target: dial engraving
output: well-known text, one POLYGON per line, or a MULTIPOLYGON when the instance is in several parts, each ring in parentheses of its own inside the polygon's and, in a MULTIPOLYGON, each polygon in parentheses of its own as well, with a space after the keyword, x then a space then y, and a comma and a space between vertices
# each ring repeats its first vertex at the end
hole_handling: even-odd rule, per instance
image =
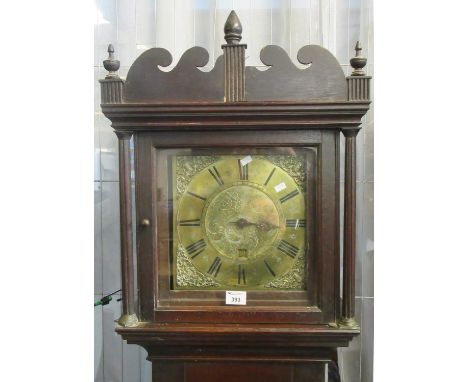
MULTIPOLYGON (((174 246, 181 244, 188 261, 172 263, 177 274, 184 270, 176 268, 182 263, 184 267, 191 266, 197 271, 191 271, 191 275, 201 274, 213 280, 213 286, 208 286, 204 278, 200 283, 200 289, 237 289, 244 290, 277 288, 284 289, 304 289, 305 267, 305 249, 306 229, 296 229, 305 227, 305 201, 303 187, 305 181, 298 185, 299 174, 295 172, 293 177, 281 167, 280 156, 275 156, 274 164, 261 155, 249 155, 249 162, 242 165, 242 159, 246 155, 218 155, 216 161, 202 160, 207 166, 194 173, 187 182, 187 171, 184 180, 186 187, 184 191, 174 204, 174 246), (283 188, 278 192, 275 187, 279 181, 283 188)), ((175 288, 190 289, 194 282, 177 284, 175 288)), ((289 170, 294 162, 291 155, 286 155, 289 170)), ((185 163, 181 160, 177 159, 174 168, 185 163)), ((188 163, 195 168, 196 161, 192 158, 188 163)), ((295 169, 306 168, 296 164, 295 169)), ((178 276, 174 280, 187 280, 178 276)), ((176 174, 182 172, 175 169, 176 174)))
POLYGON ((279 227, 280 215, 272 199, 255 185, 245 184, 235 184, 219 192, 216 196, 209 200, 204 219, 207 237, 210 242, 219 253, 230 259, 237 259, 240 254, 250 260, 262 255, 276 238, 278 234, 278 229, 267 229, 271 227, 279 227))

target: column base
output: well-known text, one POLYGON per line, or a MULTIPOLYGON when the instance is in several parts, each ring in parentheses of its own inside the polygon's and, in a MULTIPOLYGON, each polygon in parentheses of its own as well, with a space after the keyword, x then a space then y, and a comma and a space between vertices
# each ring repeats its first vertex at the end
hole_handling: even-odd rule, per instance
POLYGON ((360 327, 354 317, 349 317, 351 318, 342 317, 338 322, 338 327, 344 329, 360 329, 360 327))
POLYGON ((139 322, 137 317, 136 314, 132 314, 128 315, 129 314, 124 314, 118 319, 117 323, 121 326, 126 327, 134 327, 138 326, 139 322))

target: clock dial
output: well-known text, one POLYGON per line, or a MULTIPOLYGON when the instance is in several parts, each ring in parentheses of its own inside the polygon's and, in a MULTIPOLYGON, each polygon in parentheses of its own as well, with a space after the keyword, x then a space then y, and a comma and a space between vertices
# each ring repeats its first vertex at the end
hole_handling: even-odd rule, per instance
POLYGON ((185 179, 186 187, 176 201, 174 219, 174 245, 176 249, 182 248, 191 265, 199 273, 212 280, 217 289, 266 289, 287 273, 293 273, 290 277, 305 278, 297 269, 304 271, 305 267, 297 267, 296 262, 305 262, 306 224, 305 213, 306 209, 303 191, 290 174, 276 163, 262 156, 246 156, 220 155, 210 164, 193 173, 189 179, 185 179))

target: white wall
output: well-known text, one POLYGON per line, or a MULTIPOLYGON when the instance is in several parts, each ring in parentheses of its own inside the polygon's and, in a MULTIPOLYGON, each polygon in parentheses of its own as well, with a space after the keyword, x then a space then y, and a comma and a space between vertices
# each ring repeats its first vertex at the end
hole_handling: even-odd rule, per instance
MULTIPOLYGON (((363 46, 363 55, 368 57, 367 73, 373 76, 373 0, 115 0, 95 0, 95 55, 94 64, 95 104, 95 160, 94 183, 95 205, 95 276, 94 301, 120 288, 120 261, 118 215, 118 172, 117 139, 108 122, 99 109, 100 94, 98 80, 107 74, 101 64, 107 55, 107 44, 114 43, 116 56, 121 62, 120 76, 125 77, 131 64, 139 54, 153 46, 168 48, 174 57, 173 66, 185 50, 195 45, 205 47, 210 53, 210 66, 222 52, 223 25, 231 9, 235 9, 243 25, 243 42, 248 44, 247 65, 260 65, 259 52, 262 47, 269 44, 280 45, 292 56, 298 66, 296 55, 300 47, 309 44, 321 44, 336 55, 345 73, 349 75, 349 60, 353 55, 354 42, 359 39, 363 46)), ((357 319, 361 321, 362 334, 352 342, 350 347, 340 352, 340 366, 343 382, 372 382, 373 356, 373 193, 374 187, 373 164, 373 106, 365 119, 357 141, 357 262, 356 307, 357 319)), ((151 369, 144 350, 134 345, 126 345, 114 331, 114 320, 120 316, 120 304, 114 300, 107 307, 95 307, 95 381, 116 382, 151 382, 151 369)))

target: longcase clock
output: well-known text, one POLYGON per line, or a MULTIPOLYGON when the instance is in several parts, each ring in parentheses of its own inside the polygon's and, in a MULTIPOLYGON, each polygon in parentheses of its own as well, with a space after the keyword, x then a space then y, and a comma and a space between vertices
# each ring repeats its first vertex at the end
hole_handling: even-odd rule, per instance
POLYGON ((355 207, 356 137, 363 117, 369 108, 370 77, 364 74, 366 59, 360 56, 360 45, 356 45, 356 57, 350 61, 355 71, 347 78, 334 56, 321 46, 309 45, 299 49, 298 59, 307 68, 297 69, 283 49, 277 46, 266 46, 259 55, 267 70, 245 66, 245 44, 241 44, 242 25, 233 10, 226 22, 223 54, 208 73, 199 69, 208 63, 208 52, 197 46, 185 52, 173 70, 167 72, 159 69, 172 63, 172 57, 166 49, 154 48, 143 53, 132 65, 125 81, 117 75, 119 64, 110 45, 109 58, 103 63, 109 74, 101 82, 102 111, 111 121, 119 140, 121 251, 122 266, 123 314, 116 329, 127 342, 144 346, 153 367, 153 381, 279 381, 338 381, 337 348, 345 346, 360 332, 354 317, 355 207), (340 262, 340 133, 345 135, 344 249, 340 262), (136 222, 132 221, 130 140, 134 137, 135 197, 136 222), (136 276, 134 271, 132 226, 136 226, 136 276))

